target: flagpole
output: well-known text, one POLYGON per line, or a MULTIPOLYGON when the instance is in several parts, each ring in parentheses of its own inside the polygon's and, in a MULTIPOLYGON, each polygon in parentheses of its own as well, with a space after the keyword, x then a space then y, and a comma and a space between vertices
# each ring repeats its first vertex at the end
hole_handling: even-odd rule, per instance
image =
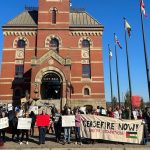
POLYGON ((124 24, 125 34, 125 38, 126 52, 127 65, 128 75, 128 80, 129 88, 130 100, 130 104, 131 102, 130 107, 132 113, 132 92, 131 83, 130 70, 129 60, 128 51, 128 45, 127 38, 126 29, 125 22, 125 18, 123 18, 124 20, 124 24))
POLYGON ((141 20, 142 32, 143 40, 144 52, 145 62, 146 68, 147 82, 148 86, 149 100, 150 102, 150 82, 149 71, 148 58, 146 48, 145 34, 144 29, 143 17, 141 7, 141 3, 140 6, 140 10, 141 20))
MULTIPOLYGON (((110 81, 111 93, 111 103, 113 99, 113 94, 112 81, 112 75, 111 71, 112 73, 111 69, 111 65, 110 56, 109 57, 109 65, 110 77, 110 81)), ((110 48, 108 43, 108 49, 110 52, 110 48)))
MULTIPOLYGON (((118 92, 118 96, 119 106, 120 108, 120 91, 119 80, 118 67, 118 59, 117 61, 118 57, 117 59, 117 54, 116 41, 115 43, 115 50, 116 64, 116 68, 117 80, 118 92)), ((114 40, 115 38, 115 32, 114 34, 114 40)))

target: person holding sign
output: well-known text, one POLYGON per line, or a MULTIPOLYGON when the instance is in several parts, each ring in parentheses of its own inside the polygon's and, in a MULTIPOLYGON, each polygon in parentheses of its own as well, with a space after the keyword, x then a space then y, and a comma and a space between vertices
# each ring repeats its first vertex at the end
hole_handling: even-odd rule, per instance
MULTIPOLYGON (((5 127, 4 129, 0 129, 0 139, 2 139, 2 142, 6 143, 5 142, 5 131, 6 133, 5 127)), ((6 117, 6 113, 4 112, 0 112, 0 118, 5 118, 6 117)))
POLYGON ((75 134, 76 140, 75 144, 79 144, 82 145, 80 133, 81 119, 80 113, 78 109, 77 109, 75 113, 75 134))
MULTIPOLYGON (((28 144, 29 138, 29 130, 27 129, 22 129, 21 132, 22 136, 21 137, 20 145, 24 144, 22 143, 24 139, 24 135, 26 135, 26 144, 28 144)), ((29 118, 29 116, 28 112, 26 112, 23 117, 25 118, 29 118)))
POLYGON ((36 124, 39 128, 39 146, 41 144, 45 144, 45 138, 48 125, 49 127, 50 121, 50 116, 46 114, 45 109, 43 109, 42 112, 42 114, 36 116, 36 124))
POLYGON ((19 143, 19 139, 20 131, 21 130, 17 129, 18 123, 19 111, 18 113, 16 110, 15 115, 12 120, 12 141, 14 141, 14 138, 17 133, 17 140, 19 143))

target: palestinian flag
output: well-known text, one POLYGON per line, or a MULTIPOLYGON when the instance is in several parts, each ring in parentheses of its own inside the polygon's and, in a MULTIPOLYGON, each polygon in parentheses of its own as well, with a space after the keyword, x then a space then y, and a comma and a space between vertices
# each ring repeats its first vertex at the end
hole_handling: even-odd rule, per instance
POLYGON ((137 138, 137 132, 126 132, 126 138, 138 139, 137 138))

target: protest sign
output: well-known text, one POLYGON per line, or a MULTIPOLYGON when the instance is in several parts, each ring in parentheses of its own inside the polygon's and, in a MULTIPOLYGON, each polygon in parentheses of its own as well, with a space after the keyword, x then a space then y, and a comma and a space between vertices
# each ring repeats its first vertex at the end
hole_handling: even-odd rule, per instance
POLYGON ((0 118, 0 129, 3 129, 9 127, 8 117, 4 117, 6 118, 0 118))
POLYGON ((25 129, 29 130, 31 128, 31 124, 32 120, 31 118, 18 118, 18 124, 17 129, 25 129))
POLYGON ((38 106, 30 106, 29 108, 29 112, 30 114, 32 110, 37 116, 38 112, 38 106))
POLYGON ((62 116, 62 127, 74 127, 75 125, 75 116, 73 115, 69 115, 71 116, 62 116))
POLYGON ((141 103, 141 97, 139 96, 132 96, 132 106, 136 107, 140 107, 141 103))
POLYGON ((37 115, 36 118, 36 126, 49 126, 50 122, 50 119, 49 115, 37 115))
POLYGON ((8 111, 12 111, 13 109, 13 108, 12 104, 8 104, 7 107, 8 107, 8 111))
POLYGON ((143 130, 144 126, 142 122, 142 120, 122 120, 108 117, 91 115, 81 115, 81 137, 92 139, 102 139, 112 141, 122 142, 129 143, 135 143, 139 144, 142 142, 143 136, 143 130))

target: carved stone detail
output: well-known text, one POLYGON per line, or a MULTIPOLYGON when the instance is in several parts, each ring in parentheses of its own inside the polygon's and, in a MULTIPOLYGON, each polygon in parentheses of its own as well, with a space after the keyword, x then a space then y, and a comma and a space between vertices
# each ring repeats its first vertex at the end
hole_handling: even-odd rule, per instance
POLYGON ((4 31, 3 34, 5 36, 35 36, 37 34, 36 31, 4 31))
POLYGON ((71 59, 69 58, 65 59, 63 58, 52 50, 49 51, 40 58, 39 59, 33 58, 32 57, 31 64, 32 66, 36 65, 40 65, 41 64, 45 61, 51 57, 61 64, 64 65, 71 65, 71 59))

